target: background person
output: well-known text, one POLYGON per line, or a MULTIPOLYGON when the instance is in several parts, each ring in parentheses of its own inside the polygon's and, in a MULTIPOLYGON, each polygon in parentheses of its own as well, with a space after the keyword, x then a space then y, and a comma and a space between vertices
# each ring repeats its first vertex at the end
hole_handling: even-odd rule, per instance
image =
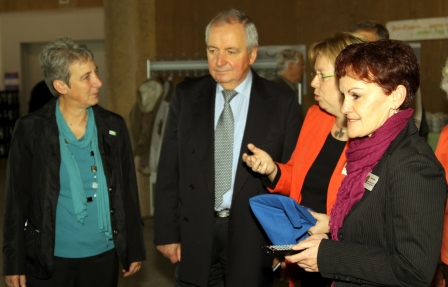
POLYGON ((381 24, 371 20, 365 20, 357 23, 350 27, 349 31, 355 34, 359 35, 363 37, 369 41, 377 41, 383 39, 389 39, 389 33, 387 29, 381 24))
POLYGON ((28 112, 30 113, 40 108, 44 105, 54 97, 53 95, 47 86, 44 80, 42 80, 35 85, 31 91, 30 100, 28 104, 29 107, 28 112))
MULTIPOLYGON (((265 182, 271 192, 284 194, 294 199, 299 203, 319 213, 329 214, 336 199, 336 195, 342 180, 345 176, 344 169, 346 162, 345 152, 347 148, 348 137, 346 132, 347 126, 346 116, 341 112, 342 98, 334 73, 334 62, 340 51, 351 44, 364 42, 363 40, 348 32, 341 32, 311 45, 308 54, 315 71, 311 84, 314 89, 314 96, 317 103, 309 109, 300 133, 294 153, 286 164, 275 163, 269 154, 252 144, 248 145, 253 155, 243 154, 243 161, 255 171, 266 175, 270 179, 265 182)), ((332 280, 324 279, 317 273, 311 273, 299 272, 293 265, 288 267, 290 279, 290 286, 294 286, 297 279, 301 280, 301 286, 326 286, 332 280)), ((316 226, 310 229, 309 233, 328 232, 328 219, 314 213, 317 219, 323 219, 316 226)))
POLYGON ((330 216, 331 241, 323 234, 316 234, 299 243, 295 248, 303 250, 300 254, 285 257, 310 272, 320 272, 323 276, 334 280, 334 286, 429 286, 435 272, 440 252, 444 209, 446 200, 446 182, 443 168, 437 160, 430 146, 418 135, 418 131, 411 117, 413 111, 409 107, 419 86, 419 65, 412 48, 405 42, 389 40, 350 45, 337 56, 335 71, 344 100, 342 110, 347 116, 347 134, 351 138, 347 152, 347 175, 343 180, 330 216))
POLYGON ((40 62, 45 81, 55 98, 37 111, 16 121, 7 167, 4 222, 3 271, 8 287, 29 286, 107 287, 117 286, 118 262, 122 264, 125 277, 138 271, 145 257, 139 204, 132 152, 125 122, 121 117, 98 106, 98 92, 102 84, 99 78, 91 51, 68 38, 60 38, 46 45, 40 55, 40 62))
POLYGON ((286 161, 291 156, 301 125, 298 111, 297 98, 293 93, 257 75, 251 68, 256 58, 258 45, 258 37, 256 27, 246 14, 234 9, 221 11, 206 27, 207 55, 210 75, 180 83, 176 88, 171 103, 165 130, 159 162, 155 206, 155 234, 154 241, 159 251, 173 263, 178 262, 175 277, 175 286, 225 286, 230 287, 251 286, 256 287, 271 286, 273 281, 272 259, 261 251, 261 247, 270 243, 250 209, 249 198, 268 192, 262 184, 260 175, 255 174, 242 163, 240 159, 249 142, 260 142, 260 147, 270 153, 275 160, 286 161), (230 152, 230 160, 222 163, 220 157, 215 158, 214 153, 221 156, 223 152, 214 152, 223 140, 215 140, 214 135, 218 134, 219 118, 229 110, 223 95, 236 90, 236 94, 230 102, 230 111, 235 124, 228 137, 234 137, 233 146, 223 149, 230 152), (224 195, 214 195, 223 179, 228 179, 229 187, 224 189, 224 195))
MULTIPOLYGON (((301 52, 297 50, 291 49, 285 49, 278 54, 277 59, 277 77, 271 80, 281 85, 294 91, 295 95, 298 96, 298 83, 302 82, 303 75, 305 71, 305 68, 303 56, 301 52)), ((304 116, 303 108, 299 104, 299 109, 301 114, 300 116, 303 122, 304 116)))

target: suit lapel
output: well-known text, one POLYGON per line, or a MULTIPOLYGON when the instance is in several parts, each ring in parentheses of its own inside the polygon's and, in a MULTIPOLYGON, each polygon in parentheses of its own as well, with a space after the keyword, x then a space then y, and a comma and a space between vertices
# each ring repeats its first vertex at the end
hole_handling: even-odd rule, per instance
POLYGON ((274 98, 267 93, 259 76, 252 70, 253 79, 249 103, 249 107, 247 117, 245 130, 240 151, 239 161, 237 167, 233 194, 233 198, 235 198, 242 188, 248 177, 252 172, 241 159, 243 153, 248 152, 247 145, 249 143, 255 143, 253 144, 261 143, 266 137, 269 131, 269 124, 270 116, 272 113, 272 101, 274 98))
POLYGON ((54 178, 59 178, 61 158, 60 151, 59 136, 58 129, 56 121, 55 113, 56 105, 56 98, 54 98, 51 103, 47 105, 39 112, 43 118, 44 122, 43 126, 37 127, 34 132, 37 134, 34 138, 42 140, 42 143, 38 145, 42 154, 44 155, 43 157, 46 161, 46 163, 51 171, 54 178))
POLYGON ((114 158, 111 158, 111 146, 113 143, 113 137, 118 136, 125 136, 120 134, 117 135, 117 130, 113 127, 113 123, 104 116, 104 113, 102 108, 98 106, 92 106, 93 109, 97 131, 98 139, 98 147, 103 165, 104 172, 108 180, 113 177, 112 171, 113 162, 114 158))
POLYGON ((202 170, 206 180, 209 191, 211 196, 214 196, 214 112, 215 100, 216 84, 210 76, 210 80, 206 82, 196 94, 198 96, 194 99, 192 99, 192 123, 193 139, 195 150, 198 154, 199 159, 201 163, 202 170))

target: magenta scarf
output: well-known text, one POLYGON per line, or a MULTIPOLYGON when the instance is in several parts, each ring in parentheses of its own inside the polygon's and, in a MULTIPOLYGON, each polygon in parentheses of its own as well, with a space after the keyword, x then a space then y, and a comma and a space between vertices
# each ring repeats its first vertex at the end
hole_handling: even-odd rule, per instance
POLYGON ((364 193, 364 180, 369 173, 382 157, 386 150, 399 133, 405 126, 412 115, 413 109, 409 108, 391 116, 386 122, 369 137, 351 139, 346 153, 347 161, 347 175, 343 180, 338 192, 336 202, 332 209, 330 217, 330 229, 333 240, 337 240, 338 231, 342 226, 344 219, 355 203, 361 199, 364 193))

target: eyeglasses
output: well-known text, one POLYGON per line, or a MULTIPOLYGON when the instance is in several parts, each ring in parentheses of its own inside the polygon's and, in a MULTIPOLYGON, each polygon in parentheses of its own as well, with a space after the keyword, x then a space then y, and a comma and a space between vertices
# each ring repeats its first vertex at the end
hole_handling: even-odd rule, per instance
POLYGON ((317 76, 319 81, 322 82, 323 82, 325 78, 327 78, 335 76, 335 74, 329 74, 325 75, 321 73, 312 72, 311 75, 312 79, 313 79, 317 76))

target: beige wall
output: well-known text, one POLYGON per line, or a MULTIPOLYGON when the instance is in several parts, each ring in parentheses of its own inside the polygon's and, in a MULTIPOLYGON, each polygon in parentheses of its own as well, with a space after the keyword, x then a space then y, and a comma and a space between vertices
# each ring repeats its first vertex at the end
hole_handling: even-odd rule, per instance
POLYGON ((0 14, 0 41, 1 45, 0 52, 0 89, 4 88, 3 77, 4 72, 18 72, 20 81, 20 93, 21 115, 26 114, 28 95, 25 94, 24 81, 23 81, 26 70, 22 62, 22 44, 29 43, 42 43, 50 41, 63 36, 67 36, 77 40, 104 40, 104 17, 103 8, 91 8, 89 9, 59 10, 30 11, 13 13, 0 14))
POLYGON ((84 8, 103 7, 103 0, 64 0, 65 4, 60 4, 58 0, 0 0, 0 13, 5 12, 31 11, 39 10, 54 9, 75 9, 84 8))

